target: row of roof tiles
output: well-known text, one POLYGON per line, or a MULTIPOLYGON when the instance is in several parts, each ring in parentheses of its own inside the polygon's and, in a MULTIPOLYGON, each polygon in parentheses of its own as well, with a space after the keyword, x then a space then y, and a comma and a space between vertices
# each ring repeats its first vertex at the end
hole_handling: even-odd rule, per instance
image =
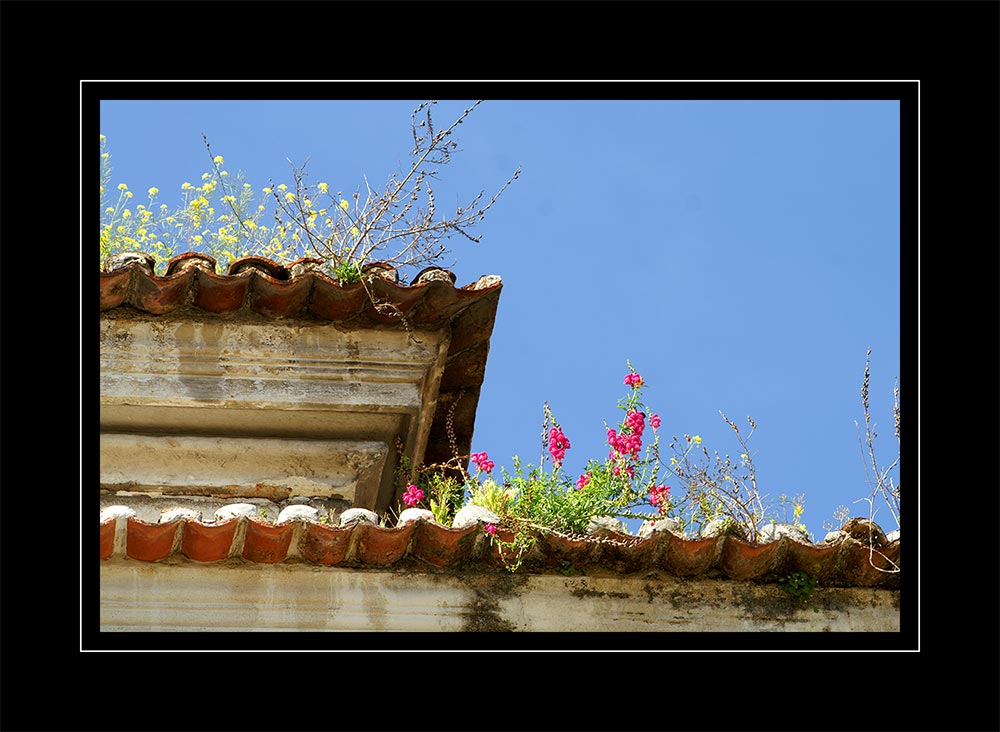
POLYGON ((100 276, 101 312, 126 305, 150 314, 161 315, 189 306, 217 315, 229 315, 239 311, 251 311, 268 318, 313 317, 340 323, 357 319, 380 323, 400 323, 402 316, 416 326, 438 326, 501 286, 500 276, 487 275, 464 287, 455 287, 455 273, 431 266, 419 272, 410 286, 400 284, 398 271, 390 265, 378 262, 368 263, 361 269, 365 283, 342 284, 321 271, 322 259, 303 258, 287 265, 261 257, 244 257, 231 262, 225 274, 216 274, 216 261, 208 255, 190 252, 179 255, 169 261, 164 276, 154 275, 154 259, 145 253, 129 252, 109 257, 103 265, 100 276))
MULTIPOLYGON (((321 566, 388 568, 410 560, 435 568, 503 567, 512 558, 495 540, 511 542, 514 534, 503 526, 488 534, 484 519, 475 515, 448 528, 432 521, 426 511, 404 511, 396 527, 379 526, 363 508, 343 512, 338 527, 321 523, 307 506, 290 506, 275 525, 258 518, 253 504, 237 504, 218 510, 215 522, 204 522, 190 513, 166 513, 157 524, 140 520, 127 507, 115 506, 104 509, 100 527, 101 560, 121 556, 150 563, 178 556, 200 562, 214 562, 235 558, 255 563, 304 562, 321 566)), ((534 532, 535 542, 522 560, 525 571, 560 571, 571 565, 577 572, 600 568, 620 573, 662 570, 677 577, 722 577, 734 580, 774 581, 796 571, 815 576, 822 586, 898 588, 900 540, 887 541, 876 525, 854 518, 842 531, 819 546, 786 536, 757 545, 732 535, 688 539, 654 525, 639 538, 596 526, 589 535, 569 535, 545 531, 534 532), (875 535, 874 552, 867 537, 875 535)))

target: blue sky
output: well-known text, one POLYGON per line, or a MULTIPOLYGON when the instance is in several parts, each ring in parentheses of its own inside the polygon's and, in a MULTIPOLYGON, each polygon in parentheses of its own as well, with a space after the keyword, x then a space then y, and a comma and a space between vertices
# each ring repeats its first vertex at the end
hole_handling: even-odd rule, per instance
MULTIPOLYGON (((487 451, 497 466, 512 467, 511 456, 538 463, 544 402, 549 404, 572 444, 564 466, 574 478, 589 459, 607 456, 605 424, 617 424, 627 359, 645 379, 644 400, 662 419, 661 435, 700 435, 709 451, 737 456, 742 452, 720 410, 745 429, 747 414, 758 424, 750 443, 761 493, 770 496, 805 494, 804 522, 818 542, 839 505, 867 517, 867 486, 855 422, 863 422, 860 393, 867 349, 871 349, 870 405, 880 459, 886 464, 897 455, 892 412, 893 387, 900 374, 901 265, 900 104, 895 100, 824 100, 820 85, 813 100, 704 100, 664 99, 625 100, 577 99, 489 99, 485 100, 456 131, 461 150, 443 170, 436 191, 440 208, 495 192, 520 165, 521 173, 480 224, 481 244, 454 237, 446 264, 464 286, 484 274, 499 274, 504 281, 473 438, 473 451, 487 451)), ((167 99, 151 84, 147 101, 105 99, 100 106, 100 126, 112 155, 113 179, 138 192, 156 186, 164 203, 179 205, 182 182, 196 182, 209 167, 203 132, 231 171, 242 170, 255 188, 291 180, 291 165, 306 161, 311 183, 323 180, 343 192, 380 182, 408 163, 411 112, 421 99, 267 101, 267 86, 246 89, 257 101, 167 99)), ((472 100, 442 100, 433 113, 439 128, 456 119, 472 100)), ((884 506, 876 519, 887 531, 897 526, 884 506)))

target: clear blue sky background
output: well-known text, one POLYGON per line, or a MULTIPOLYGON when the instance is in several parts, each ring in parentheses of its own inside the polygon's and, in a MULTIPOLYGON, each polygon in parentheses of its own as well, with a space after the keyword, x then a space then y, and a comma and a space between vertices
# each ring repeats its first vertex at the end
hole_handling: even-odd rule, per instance
MULTIPOLYGON (((479 246, 457 236, 447 261, 462 286, 487 273, 504 279, 472 447, 510 470, 512 455, 538 463, 543 402, 548 402, 572 444, 565 466, 575 478, 589 458, 607 456, 605 422, 618 423, 628 358, 644 377, 646 402, 663 419, 662 435, 699 434, 708 450, 736 456, 742 451, 719 411, 737 421, 745 434, 747 414, 759 427, 751 440, 761 491, 769 496, 806 494, 804 521, 818 542, 839 505, 867 517, 868 505, 855 502, 869 494, 855 423, 864 421, 860 396, 866 349, 872 348, 870 403, 880 457, 886 464, 898 454, 893 430, 892 391, 900 370, 900 111, 898 101, 604 101, 486 100, 456 132, 461 151, 442 172, 436 195, 442 211, 484 190, 487 198, 521 165, 522 172, 476 231, 484 236, 479 246)), ((196 183, 209 166, 203 132, 231 172, 241 169, 256 188, 291 180, 289 161, 308 164, 309 179, 346 192, 364 187, 364 176, 377 185, 408 164, 411 110, 421 101, 104 101, 100 105, 100 126, 113 157, 114 183, 125 182, 137 195, 154 185, 162 202, 179 205, 182 182, 196 183)), ((441 101, 434 110, 439 128, 457 118, 470 101, 441 101)), ((888 530, 897 526, 884 506, 875 519, 888 530)))

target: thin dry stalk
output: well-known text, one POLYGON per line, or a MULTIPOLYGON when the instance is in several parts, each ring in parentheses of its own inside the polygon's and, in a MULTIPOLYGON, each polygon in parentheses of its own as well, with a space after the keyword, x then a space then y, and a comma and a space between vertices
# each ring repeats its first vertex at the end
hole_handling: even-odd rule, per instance
MULTIPOLYGON (((872 421, 869 406, 870 360, 871 348, 866 351, 866 360, 861 393, 865 426, 863 438, 860 427, 855 421, 862 455, 862 464, 871 495, 862 499, 869 504, 869 523, 874 523, 876 498, 880 496, 899 527, 900 488, 893 480, 891 473, 899 465, 900 459, 898 451, 900 444, 900 412, 898 380, 894 386, 893 399, 894 433, 897 440, 897 456, 884 470, 880 470, 874 444, 877 437, 876 426, 872 421)), ((875 541, 870 527, 869 546, 869 559, 871 566, 880 571, 890 573, 900 572, 899 566, 874 547, 875 541), (875 565, 874 560, 875 553, 892 565, 893 569, 885 570, 875 565)))

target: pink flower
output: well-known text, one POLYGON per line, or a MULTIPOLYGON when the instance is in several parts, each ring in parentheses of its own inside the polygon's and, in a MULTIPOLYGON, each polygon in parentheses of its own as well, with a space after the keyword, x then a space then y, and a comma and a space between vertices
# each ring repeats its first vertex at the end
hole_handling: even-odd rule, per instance
POLYGON ((589 473, 587 473, 580 476, 576 482, 577 489, 581 490, 588 485, 591 481, 591 477, 589 473))
POLYGON ((654 429, 658 429, 661 425, 661 421, 658 414, 653 414, 650 418, 650 424, 654 429))
POLYGON ((415 485, 411 484, 407 486, 407 487, 402 499, 408 506, 412 507, 418 504, 424 498, 424 491, 415 485))
POLYGON ((494 462, 489 460, 487 452, 472 453, 470 456, 471 461, 476 464, 478 469, 482 470, 488 473, 495 467, 494 462))
POLYGON ((493 523, 488 523, 484 525, 484 530, 491 535, 495 535, 497 528, 493 523))
POLYGON ((639 374, 635 373, 630 373, 624 376, 624 384, 636 388, 644 384, 643 378, 639 374))
POLYGON ((660 514, 664 514, 667 509, 667 499, 670 491, 670 487, 665 485, 650 487, 650 504, 655 507, 657 507, 660 514))
POLYGON ((565 451, 571 447, 569 440, 562 431, 561 428, 555 427, 550 429, 549 450, 556 468, 561 465, 565 456, 565 451))
POLYGON ((607 429, 608 443, 612 448, 609 453, 609 459, 614 460, 619 456, 631 456, 636 459, 642 447, 641 435, 644 429, 644 415, 640 412, 629 412, 624 422, 622 434, 618 435, 613 429, 607 429))

